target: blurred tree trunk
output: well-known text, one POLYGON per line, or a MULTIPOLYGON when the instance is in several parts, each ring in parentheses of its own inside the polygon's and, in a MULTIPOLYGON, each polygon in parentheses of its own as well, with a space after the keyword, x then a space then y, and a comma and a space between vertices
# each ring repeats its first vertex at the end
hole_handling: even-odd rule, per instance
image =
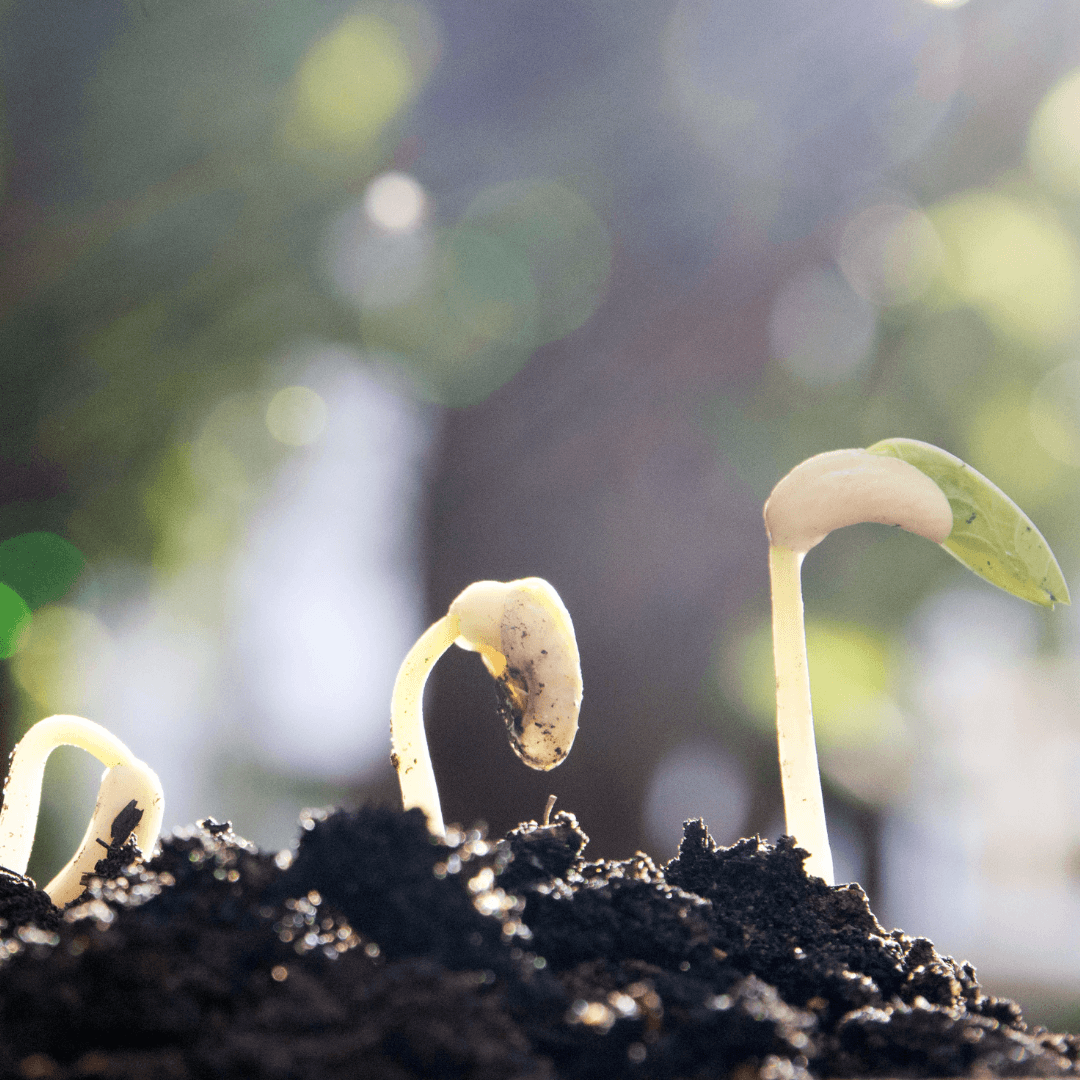
POLYGON ((641 818, 649 777, 663 755, 683 741, 727 738, 714 696, 704 691, 724 623, 766 587, 765 546, 758 500, 721 460, 706 421, 705 403, 745 377, 748 358, 762 356, 763 315, 739 322, 736 311, 755 275, 746 265, 738 290, 716 280, 673 310, 662 310, 649 298, 664 294, 663 283, 632 280, 641 268, 618 269, 606 305, 581 331, 540 351, 522 373, 479 406, 446 414, 431 495, 427 533, 430 618, 441 616, 451 599, 472 580, 543 576, 559 590, 573 618, 581 651, 585 688, 579 736, 570 757, 550 774, 533 773, 513 757, 496 717, 494 691, 477 657, 452 650, 436 670, 427 723, 447 821, 484 819, 497 831, 541 814, 548 794, 558 794, 560 808, 575 812, 593 841, 592 857, 624 857, 647 845, 641 818))

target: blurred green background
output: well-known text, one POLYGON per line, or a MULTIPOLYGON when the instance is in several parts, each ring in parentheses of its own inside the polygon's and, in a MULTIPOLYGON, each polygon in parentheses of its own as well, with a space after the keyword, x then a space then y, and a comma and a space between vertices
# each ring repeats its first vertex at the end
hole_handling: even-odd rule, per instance
MULTIPOLYGON (((703 814, 718 840, 783 831, 773 725, 763 500, 782 473, 813 452, 901 435, 935 442, 982 470, 1034 517, 1072 582, 1080 550, 1080 11, 1071 0, 825 0, 629 2, 242 0, 5 0, 0 16, 0 734, 7 749, 33 720, 64 710, 113 727, 165 780, 168 826, 212 813, 262 845, 288 845, 303 805, 397 797, 388 759, 387 702, 397 664, 414 638, 470 580, 543 574, 559 589, 576 622, 586 683, 581 732, 569 761, 553 774, 529 774, 507 751, 476 657, 449 653, 434 676, 426 714, 446 818, 502 831, 540 812, 550 791, 584 823, 594 858, 674 854, 683 818, 703 814)), ((1019 995, 1035 1018, 1080 1030, 1080 637, 1071 612, 1032 610, 968 576, 946 554, 913 537, 861 526, 832 537, 809 557, 803 574, 819 744, 840 878, 862 881, 881 917, 974 962, 992 990, 1019 995)), ((46 878, 66 857, 93 802, 97 768, 62 750, 50 767, 33 873, 46 878)))

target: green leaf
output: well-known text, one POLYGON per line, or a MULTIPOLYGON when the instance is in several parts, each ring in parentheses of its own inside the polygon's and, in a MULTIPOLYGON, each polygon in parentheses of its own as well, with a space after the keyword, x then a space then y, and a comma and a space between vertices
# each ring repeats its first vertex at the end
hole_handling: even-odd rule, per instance
POLYGON ((953 528, 942 546, 969 569, 1007 592, 1034 603, 1052 608, 1056 602, 1070 603, 1069 591, 1061 570, 1047 542, 1025 513, 993 483, 957 457, 931 444, 906 438, 882 440, 868 448, 869 452, 898 458, 914 466, 934 481, 946 495, 953 513, 953 528))

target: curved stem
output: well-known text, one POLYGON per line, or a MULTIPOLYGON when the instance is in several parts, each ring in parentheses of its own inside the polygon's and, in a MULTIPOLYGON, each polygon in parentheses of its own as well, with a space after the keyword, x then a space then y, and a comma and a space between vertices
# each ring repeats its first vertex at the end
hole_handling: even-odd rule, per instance
POLYGON ((787 831, 810 855, 805 864, 806 873, 825 879, 826 884, 834 884, 833 864, 827 832, 814 733, 807 658, 800 573, 804 555, 785 547, 770 545, 769 562, 772 597, 772 618, 777 707, 777 735, 787 831))
POLYGON ((422 717, 423 692, 431 668, 458 636, 459 621, 456 615, 448 614, 428 628, 409 651, 401 665, 394 686, 391 705, 391 728, 392 760, 398 775, 404 810, 419 807, 427 816, 429 830, 436 836, 443 836, 445 832, 440 803, 422 717))
POLYGON ((109 768, 135 760, 126 746, 102 726, 80 717, 69 715, 57 715, 40 721, 29 729, 12 752, 9 769, 3 792, 3 805, 0 811, 0 865, 19 874, 25 874, 35 834, 46 762, 50 753, 59 745, 73 745, 89 752, 109 768))
POLYGON ((131 831, 137 846, 146 857, 150 855, 161 829, 164 805, 164 798, 159 778, 150 768, 140 761, 133 761, 108 768, 102 778, 94 811, 83 839, 72 858, 44 889, 56 906, 63 907, 83 893, 83 876, 94 872, 97 863, 106 853, 111 843, 123 843, 128 837, 114 837, 112 830, 113 823, 130 802, 134 802, 141 816, 131 831))

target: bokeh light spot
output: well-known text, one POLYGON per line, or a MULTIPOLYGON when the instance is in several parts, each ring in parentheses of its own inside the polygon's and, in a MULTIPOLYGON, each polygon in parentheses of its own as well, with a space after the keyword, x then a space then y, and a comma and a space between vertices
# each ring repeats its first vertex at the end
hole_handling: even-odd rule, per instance
POLYGON ((945 247, 944 275, 947 283, 959 298, 980 310, 994 328, 1011 335, 1041 343, 1058 343, 1071 337, 1077 328, 1080 299, 1080 260, 1075 239, 1047 206, 1028 205, 1004 196, 987 192, 974 192, 938 206, 930 214, 945 247))
POLYGON ((405 232, 413 230, 422 222, 425 215, 427 200, 423 187, 411 176, 398 172, 389 172, 375 178, 367 188, 364 198, 364 208, 369 221, 390 232, 405 232))
POLYGON ((611 267, 612 255, 610 234, 590 204, 566 185, 548 181, 499 184, 480 193, 468 208, 465 219, 506 240, 525 254, 539 301, 539 345, 562 337, 581 326, 592 314, 601 300, 611 267))
POLYGON ((187 449, 186 465, 200 495, 204 498, 211 496, 231 498, 239 502, 245 501, 250 486, 248 473, 241 458, 237 455, 227 439, 223 439, 220 434, 211 430, 204 430, 200 435, 187 449))
POLYGON ((366 310, 363 315, 365 338, 372 347, 403 357, 402 373, 418 396, 452 406, 465 406, 481 400, 521 370, 538 343, 536 287, 525 252, 509 239, 473 225, 459 225, 440 237, 425 286, 406 304, 384 310, 366 310))
POLYGON ((1036 110, 1031 123, 1027 148, 1029 161, 1037 176, 1050 187, 1061 194, 1073 196, 1080 195, 1080 70, 1063 78, 1044 98, 1036 110))
POLYGON ((160 458, 154 475, 143 491, 142 504, 146 518, 155 536, 154 567, 173 571, 192 562, 220 557, 236 537, 240 526, 256 502, 282 450, 267 438, 265 395, 250 392, 235 392, 218 399, 206 417, 193 441, 171 447, 160 458))
MULTIPOLYGON (((347 207, 329 226, 324 245, 325 266, 336 290, 343 299, 365 311, 390 309, 413 300, 430 281, 434 268, 435 239, 423 213, 414 227, 394 230, 374 221, 364 198, 347 207)), ((379 205, 374 212, 387 217, 391 208, 379 205)))
POLYGON ((280 442, 292 446, 304 446, 315 442, 325 430, 328 419, 328 410, 324 399, 311 388, 296 385, 280 389, 272 398, 266 411, 266 425, 272 436, 280 442))
POLYGON ((969 0, 925 0, 923 1, 934 7, 946 9, 958 8, 966 4, 969 0))
POLYGON ((0 658, 10 657, 15 651, 22 634, 29 625, 32 617, 30 609, 21 596, 6 584, 0 583, 0 658))
POLYGON ((813 268, 798 272, 787 282, 774 302, 769 325, 770 346, 773 356, 793 375, 808 385, 820 386, 842 382, 854 376, 870 354, 876 332, 876 317, 873 309, 863 298, 855 294, 841 275, 831 268, 813 268))
POLYGON ((405 103, 413 89, 411 65, 395 27, 377 17, 353 15, 342 21, 335 30, 315 44, 303 59, 296 76, 296 106, 291 133, 298 143, 347 150, 362 146, 371 140, 405 103))
POLYGON ((238 507, 249 506, 257 495, 261 480, 265 480, 278 458, 276 448, 266 440, 266 401, 263 395, 253 392, 234 392, 219 399, 203 421, 198 436, 191 445, 189 455, 189 468, 201 496, 234 504, 238 507))
POLYGON ((364 337, 369 348, 401 357, 401 374, 418 397, 457 407, 475 404, 516 375, 537 348, 576 330, 593 314, 601 300, 611 267, 611 234, 587 201, 566 185, 546 180, 499 184, 480 192, 458 224, 438 233, 425 229, 381 236, 394 244, 392 252, 362 236, 350 246, 347 222, 331 242, 331 271, 340 290, 361 300, 364 337), (386 251, 390 259, 379 261, 379 250, 386 251), (404 302, 392 303, 396 292, 404 302))
MULTIPOLYGON (((866 708, 888 692, 889 676, 885 641, 864 626, 832 621, 809 621, 805 629, 816 730, 821 745, 878 742, 883 733, 875 718, 879 710, 866 708)), ((739 695, 744 705, 757 717, 766 719, 770 727, 775 717, 775 681, 770 624, 763 621, 738 644, 737 651, 737 675, 739 695)))
POLYGON ((39 609, 19 639, 11 670, 16 682, 41 708, 49 712, 79 712, 100 688, 112 662, 115 650, 109 633, 100 621, 90 613, 73 607, 51 604, 39 609))
POLYGON ((76 547, 62 537, 47 531, 35 531, 17 535, 0 543, 0 581, 11 587, 32 610, 62 598, 77 580, 85 564, 84 556, 76 547))
POLYGON ((1053 499, 1058 478, 1056 464, 1033 434, 1031 418, 1031 390, 1020 382, 1007 382, 971 411, 967 433, 965 459, 986 475, 994 477, 995 483, 1013 499, 1030 511, 1053 499))
MULTIPOLYGON (((860 624, 821 620, 806 623, 806 637, 816 737, 822 769, 833 781, 868 803, 885 804, 903 792, 909 783, 913 751, 907 723, 890 695, 891 675, 886 639, 860 624)), ((732 654, 730 679, 744 707, 761 730, 771 736, 775 729, 775 682, 770 624, 764 621, 737 643, 732 654)))
POLYGON ((944 254, 940 239, 929 218, 919 211, 900 204, 884 203, 869 207, 853 216, 844 227, 837 243, 836 259, 846 279, 858 295, 875 304, 883 306, 911 301, 925 293, 941 266, 944 254))
POLYGON ((1055 459, 1080 469, 1080 360, 1065 363, 1050 371, 1039 383, 1032 392, 1029 409, 1031 429, 1040 445, 1055 459))
POLYGON ((685 0, 675 5, 661 45, 672 111, 712 159, 725 184, 735 189, 740 206, 772 235, 805 235, 824 206, 840 209, 846 197, 889 166, 920 149, 944 120, 960 81, 963 42, 956 22, 909 1, 833 10, 831 16, 808 23, 798 6, 770 8, 768 16, 733 12, 724 5, 685 0))

